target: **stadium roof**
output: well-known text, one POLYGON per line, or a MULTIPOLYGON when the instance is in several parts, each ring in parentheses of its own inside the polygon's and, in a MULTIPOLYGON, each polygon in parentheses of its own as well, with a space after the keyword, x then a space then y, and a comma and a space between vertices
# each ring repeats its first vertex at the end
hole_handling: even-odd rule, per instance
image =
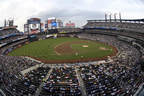
MULTIPOLYGON (((137 22, 144 22, 144 19, 111 19, 111 22, 116 21, 129 21, 132 22, 130 21, 137 22)), ((107 20, 104 19, 101 19, 97 20, 88 20, 88 22, 104 22, 107 20)), ((108 20, 107 21, 110 21, 110 19, 106 19, 108 20)))
POLYGON ((18 27, 16 26, 7 26, 2 28, 3 30, 10 29, 16 29, 18 27))

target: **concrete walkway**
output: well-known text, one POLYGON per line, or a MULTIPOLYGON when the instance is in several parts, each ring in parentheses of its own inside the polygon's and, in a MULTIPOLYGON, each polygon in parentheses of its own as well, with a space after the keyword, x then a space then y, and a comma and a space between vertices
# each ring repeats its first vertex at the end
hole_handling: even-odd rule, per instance
POLYGON ((137 91, 134 95, 135 96, 144 96, 144 83, 140 85, 137 91))
POLYGON ((0 88, 0 94, 1 92, 2 96, 6 96, 2 90, 0 88))
POLYGON ((34 70, 38 68, 39 67, 43 66, 45 64, 41 63, 43 64, 38 64, 29 68, 22 71, 21 72, 22 76, 23 75, 31 71, 32 70, 34 70))
POLYGON ((42 62, 37 60, 30 57, 25 56, 22 58, 25 58, 29 60, 36 61, 34 62, 42 63, 42 62))
POLYGON ((22 71, 21 72, 22 76, 23 75, 31 71, 32 70, 34 70, 38 68, 39 67, 43 66, 45 64, 40 61, 34 59, 26 56, 22 56, 22 58, 26 58, 26 59, 40 63, 42 64, 38 64, 29 68, 22 71))
POLYGON ((83 81, 78 70, 78 68, 75 68, 75 70, 78 80, 81 90, 82 94, 82 96, 87 96, 85 86, 83 81))

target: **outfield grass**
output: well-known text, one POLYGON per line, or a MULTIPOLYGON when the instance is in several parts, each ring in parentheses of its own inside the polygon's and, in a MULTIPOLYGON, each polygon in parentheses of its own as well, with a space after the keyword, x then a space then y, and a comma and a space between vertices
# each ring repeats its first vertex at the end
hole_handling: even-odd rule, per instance
POLYGON ((77 38, 63 37, 64 38, 50 39, 42 40, 30 43, 30 44, 25 45, 20 48, 15 49, 15 50, 8 54, 8 55, 13 56, 29 56, 39 58, 45 60, 67 60, 85 58, 91 58, 102 57, 107 56, 112 54, 114 49, 112 47, 105 44, 92 41, 86 40, 82 40, 77 38), (78 53, 78 55, 74 54, 68 54, 58 55, 55 51, 55 47, 66 42, 72 42, 75 41, 89 41, 88 43, 72 44, 71 43, 71 47, 72 49, 77 51, 78 53), (82 47, 83 45, 87 45, 89 47, 82 47), (104 48, 107 50, 103 50, 99 48, 104 48))

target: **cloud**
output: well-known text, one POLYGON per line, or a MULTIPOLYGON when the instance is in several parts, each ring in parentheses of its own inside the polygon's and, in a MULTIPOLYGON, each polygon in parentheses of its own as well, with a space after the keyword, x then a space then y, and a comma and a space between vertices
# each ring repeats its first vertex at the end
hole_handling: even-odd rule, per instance
POLYGON ((140 2, 144 3, 144 0, 139 0, 140 2))
POLYGON ((53 12, 53 10, 49 11, 46 10, 46 11, 41 12, 34 16, 31 17, 38 17, 42 19, 43 21, 48 19, 50 17, 55 17, 64 21, 64 23, 68 22, 69 21, 75 22, 78 27, 83 26, 86 22, 86 20, 91 19, 96 19, 100 18, 100 19, 104 18, 104 12, 95 11, 91 10, 93 11, 86 10, 82 10, 76 9, 72 10, 66 9, 59 9, 53 12))
POLYGON ((35 16, 40 17, 44 19, 47 19, 49 17, 54 17, 58 18, 67 17, 74 17, 79 16, 93 18, 103 18, 104 14, 103 12, 96 11, 82 10, 75 10, 64 9, 60 10, 57 10, 53 12, 53 11, 48 12, 47 10, 43 12, 38 13, 38 14, 35 16))
POLYGON ((42 18, 43 21, 47 19, 49 17, 56 17, 61 19, 65 22, 71 20, 76 23, 77 26, 81 26, 85 24, 87 19, 103 19, 104 17, 104 13, 110 13, 121 12, 123 18, 143 18, 144 16, 143 9, 144 11, 144 0, 0 0, 0 7, 1 5, 0 12, 0 18, 1 16, 0 22, 0 26, 4 25, 3 24, 4 19, 14 18, 15 20, 15 24, 18 25, 20 30, 23 30, 23 25, 26 21, 29 18, 34 17, 38 17, 42 18))

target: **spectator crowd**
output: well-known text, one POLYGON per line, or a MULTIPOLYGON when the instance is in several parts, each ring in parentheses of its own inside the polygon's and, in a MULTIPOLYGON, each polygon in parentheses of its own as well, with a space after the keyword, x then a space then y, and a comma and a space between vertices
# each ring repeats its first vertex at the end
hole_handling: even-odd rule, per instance
POLYGON ((12 56, 8 56, 3 54, 2 55, 3 51, 8 51, 5 49, 12 48, 17 43, 22 43, 22 41, 20 41, 2 48, 0 49, 1 53, 0 58, 0 89, 8 96, 36 96, 34 95, 41 96, 82 96, 85 91, 87 96, 133 96, 136 92, 140 85, 143 83, 144 79, 143 73, 140 69, 140 65, 138 64, 140 60, 141 54, 134 46, 132 46, 128 43, 119 40, 115 37, 104 35, 92 34, 94 35, 88 34, 80 34, 76 36, 82 39, 86 39, 93 40, 106 43, 107 44, 114 46, 117 48, 119 53, 115 56, 111 58, 114 61, 110 62, 103 63, 97 64, 91 64, 91 62, 77 64, 77 63, 73 64, 73 66, 70 66, 66 64, 63 65, 55 64, 51 66, 46 66, 48 64, 44 64, 45 66, 42 66, 29 71, 23 75, 21 73, 22 71, 41 64, 41 63, 28 59, 24 57, 12 56), (83 87, 86 90, 82 90, 83 87), (78 69, 78 72, 75 70, 78 69), (80 78, 79 75, 77 75, 80 74, 80 78))

